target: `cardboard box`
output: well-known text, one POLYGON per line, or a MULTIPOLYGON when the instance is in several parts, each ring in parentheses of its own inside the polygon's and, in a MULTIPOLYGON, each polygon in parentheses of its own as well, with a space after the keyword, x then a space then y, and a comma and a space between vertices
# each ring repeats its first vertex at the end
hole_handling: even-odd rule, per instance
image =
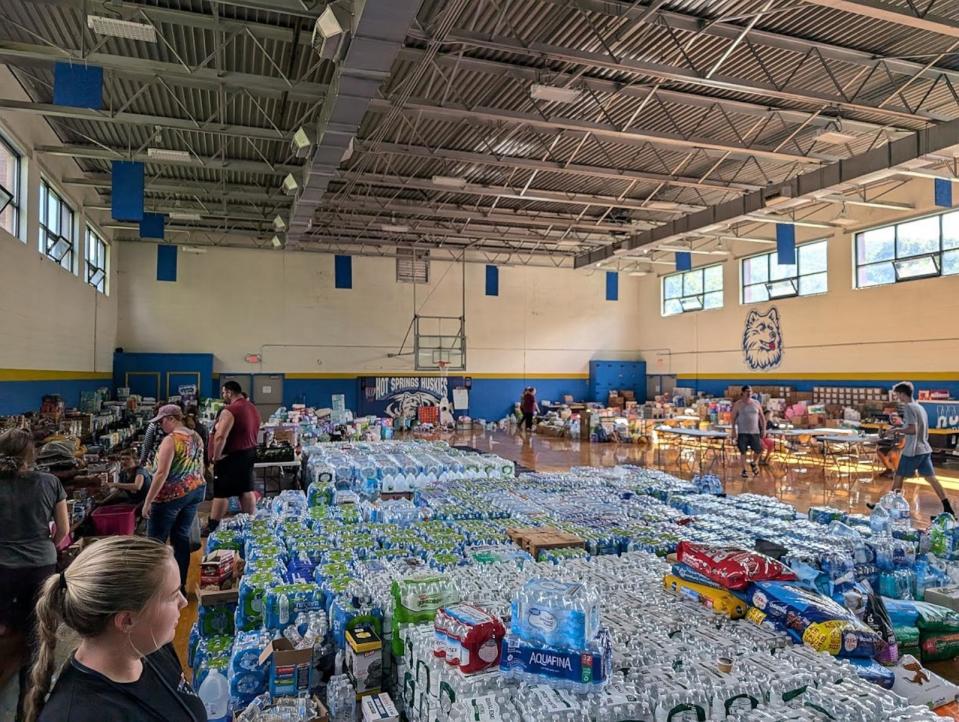
POLYGON ((363 697, 361 702, 362 718, 363 722, 399 722, 399 714, 393 702, 387 693, 381 693, 379 694, 363 697))
POLYGON ((269 683, 269 691, 274 697, 281 696, 295 696, 310 689, 310 681, 313 662, 313 650, 311 646, 304 649, 295 649, 293 645, 288 639, 281 637, 276 639, 264 650, 259 659, 261 666, 270 660, 269 683))
POLYGON ((959 585, 953 585, 939 588, 931 588, 926 590, 924 600, 928 602, 949 608, 953 610, 959 611, 959 585))
POLYGON ((237 554, 234 550, 219 549, 203 557, 200 567, 200 590, 210 589, 217 590, 227 589, 233 586, 233 581, 236 576, 237 554))
POLYGON ((325 705, 316 695, 312 696, 312 700, 317 710, 317 715, 307 722, 330 722, 329 714, 325 705))
POLYGON ((346 632, 346 670, 354 684, 357 693, 362 694, 380 689, 382 683, 383 655, 383 643, 370 626, 360 625, 346 632))
POLYGON ((894 669, 895 680, 891 691, 906 698, 910 704, 934 708, 956 701, 959 688, 938 675, 924 668, 914 656, 906 654, 902 658, 894 669))

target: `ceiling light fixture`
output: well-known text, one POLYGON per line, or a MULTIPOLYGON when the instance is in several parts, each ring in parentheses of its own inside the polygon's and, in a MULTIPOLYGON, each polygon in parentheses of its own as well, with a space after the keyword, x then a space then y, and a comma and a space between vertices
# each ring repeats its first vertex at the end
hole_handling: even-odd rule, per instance
POLYGON ((195 254, 199 255, 207 253, 207 249, 205 248, 193 246, 181 246, 181 250, 187 253, 195 254))
POLYGON ((292 173, 289 173, 284 179, 282 185, 283 192, 287 195, 293 195, 299 187, 296 179, 292 173))
POLYGON ((316 21, 314 28, 314 38, 318 35, 324 39, 328 39, 335 36, 343 33, 351 27, 351 16, 346 10, 330 3, 316 21))
POLYGON ((200 213, 189 211, 172 211, 167 214, 171 220, 190 221, 200 221, 203 217, 200 213))
POLYGON ((632 277, 643 277, 649 275, 649 271, 640 270, 636 270, 629 273, 628 275, 632 277))
POLYGON ((287 230, 287 224, 281 215, 277 215, 273 220, 273 225, 274 229, 278 232, 282 232, 287 230))
POLYGON ((313 139, 308 131, 301 126, 294 134, 291 143, 291 150, 296 158, 308 158, 310 150, 313 145, 313 139))
POLYGON ((537 84, 533 83, 530 87, 530 94, 531 98, 548 102, 569 103, 573 103, 577 101, 581 98, 581 92, 573 88, 569 88, 537 84))
POLYGON ((272 244, 274 248, 281 248, 283 245, 283 241, 279 235, 274 235, 272 239, 272 244))
POLYGON ((126 39, 155 43, 157 39, 155 28, 150 24, 128 21, 116 18, 92 15, 87 15, 87 25, 95 34, 126 39))
POLYGON ((399 233, 409 233, 411 230, 410 226, 406 225, 398 224, 382 224, 380 229, 386 232, 399 233))
POLYGON ((153 160, 189 163, 193 161, 193 155, 188 151, 152 147, 147 149, 147 157, 153 160))
POLYGON ((446 188, 464 189, 466 185, 466 179, 462 177, 438 175, 434 175, 432 178, 432 182, 434 185, 446 188))

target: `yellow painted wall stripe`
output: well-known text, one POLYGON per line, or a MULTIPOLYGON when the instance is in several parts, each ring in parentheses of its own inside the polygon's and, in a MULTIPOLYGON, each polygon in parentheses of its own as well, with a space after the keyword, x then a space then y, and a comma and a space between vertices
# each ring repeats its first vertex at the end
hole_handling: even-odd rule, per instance
POLYGON ((112 380, 113 376, 111 372, 69 371, 28 369, 0 369, 0 381, 50 381, 61 380, 68 381, 91 380, 112 380))
POLYGON ((745 379, 758 381, 767 380, 811 380, 834 381, 902 381, 906 380, 917 381, 959 381, 959 372, 864 372, 842 373, 732 373, 689 374, 677 373, 677 379, 700 380, 745 379))
MULTIPOLYGON (((438 377, 442 375, 435 372, 416 372, 404 371, 400 372, 380 371, 361 371, 357 372, 331 373, 286 373, 284 378, 294 380, 343 379, 353 379, 366 376, 395 377, 438 377)), ((520 372, 508 373, 477 373, 456 371, 448 374, 457 377, 469 376, 474 379, 522 379, 526 378, 541 379, 589 379, 589 373, 534 373, 524 374, 520 372)))

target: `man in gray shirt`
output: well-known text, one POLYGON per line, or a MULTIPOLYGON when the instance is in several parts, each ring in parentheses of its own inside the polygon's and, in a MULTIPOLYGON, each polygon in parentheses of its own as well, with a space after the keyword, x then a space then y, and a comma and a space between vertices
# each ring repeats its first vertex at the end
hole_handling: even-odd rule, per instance
POLYGON ((765 418, 762 407, 757 401, 752 398, 752 388, 747 385, 742 387, 740 398, 733 404, 731 426, 731 434, 737 445, 740 455, 742 467, 742 478, 748 478, 747 467, 747 452, 751 448, 754 455, 751 464, 753 474, 758 475, 759 471, 757 463, 763 453, 762 440, 766 433, 765 418))
POLYGON ((905 478, 912 478, 918 472, 930 485, 942 503, 944 512, 954 514, 953 510, 944 490, 936 476, 931 457, 932 450, 928 440, 929 433, 927 412, 913 397, 913 385, 908 382, 901 382, 893 388, 894 395, 903 406, 903 425, 892 429, 895 436, 905 436, 905 442, 892 486, 892 491, 901 491, 905 478))

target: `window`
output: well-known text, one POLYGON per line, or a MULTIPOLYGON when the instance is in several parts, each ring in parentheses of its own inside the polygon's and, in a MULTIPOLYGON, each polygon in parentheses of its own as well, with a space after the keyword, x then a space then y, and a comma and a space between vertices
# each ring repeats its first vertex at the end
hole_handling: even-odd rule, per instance
POLYGON ((75 271, 75 259, 74 212, 54 189, 53 190, 44 179, 40 187, 40 251, 71 273, 75 271))
POLYGON ((106 243, 92 227, 87 226, 86 239, 86 282, 102 293, 106 293, 107 261, 108 247, 106 243))
POLYGON ((959 213, 955 211, 870 230, 856 235, 856 284, 859 289, 930 277, 959 274, 959 213))
POLYGON ((19 238, 20 208, 21 157, 16 150, 0 135, 0 210, 0 227, 7 231, 12 235, 19 238))
POLYGON ((765 302, 771 300, 796 296, 804 296, 825 293, 827 289, 827 240, 822 240, 797 246, 797 264, 779 265, 777 253, 772 252, 743 259, 741 279, 742 287, 742 302, 746 304, 765 302))
POLYGON ((396 258, 396 282, 424 284, 429 283, 429 270, 430 266, 428 251, 420 251, 410 248, 398 248, 396 258))
POLYGON ((665 276, 663 280, 663 303, 662 314, 666 316, 700 310, 722 308, 723 304, 723 266, 719 264, 665 276))

